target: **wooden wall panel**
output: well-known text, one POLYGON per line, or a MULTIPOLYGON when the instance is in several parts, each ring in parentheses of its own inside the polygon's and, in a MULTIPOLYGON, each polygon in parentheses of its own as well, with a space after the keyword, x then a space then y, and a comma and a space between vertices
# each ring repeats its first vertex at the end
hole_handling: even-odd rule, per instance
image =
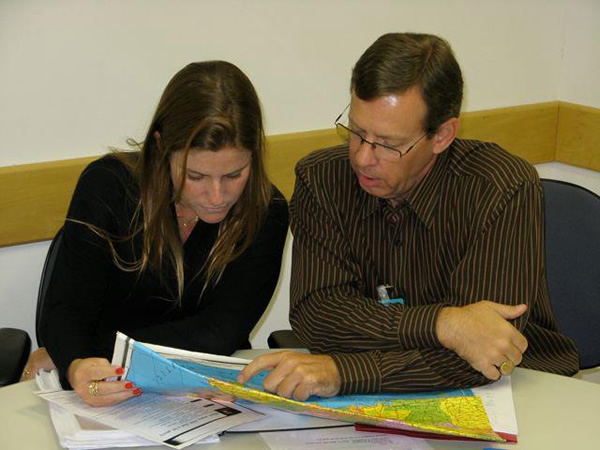
POLYGON ((294 169, 296 162, 304 156, 315 150, 332 146, 342 143, 342 140, 338 136, 334 128, 321 130, 277 135, 271 136, 267 138, 267 157, 266 161, 267 171, 271 180, 282 192, 288 199, 291 198, 295 180, 294 169))
MULTIPOLYGON (((600 110, 555 102, 537 104, 464 113, 461 117, 461 137, 472 138, 496 142, 507 150, 524 158, 533 164, 554 161, 558 142, 558 160, 583 167, 600 170, 600 110)), ((62 223, 77 179, 84 167, 96 157, 81 158, 0 168, 0 247, 4 246, 50 239, 62 223)), ((272 180, 288 198, 292 195, 294 180, 294 166, 299 159, 314 150, 338 144, 340 140, 333 129, 311 131, 271 136, 267 138, 267 170, 272 180)))
POLYGON ((0 168, 0 191, 2 195, 0 202, 0 246, 12 245, 42 240, 51 238, 62 224, 76 182, 82 170, 93 158, 76 159, 24 165, 0 168))
POLYGON ((554 161, 555 157, 557 125, 558 119, 558 102, 544 103, 463 113, 461 117, 461 129, 458 136, 494 142, 500 145, 506 150, 523 158, 533 164, 554 161))
MULTIPOLYGON (((0 202, 0 247, 5 246, 50 239, 62 224, 77 180, 84 167, 98 157, 86 157, 74 159, 5 167, 0 167, 0 191, 2 195, 0 202)), ((266 166, 270 177, 288 199, 292 196, 294 182, 294 166, 300 158, 317 149, 335 145, 341 142, 334 129, 312 131, 271 136, 267 138, 267 155, 266 166)))
POLYGON ((600 109, 569 103, 561 102, 559 109, 559 121, 557 143, 556 160, 564 163, 586 168, 600 171, 600 109))

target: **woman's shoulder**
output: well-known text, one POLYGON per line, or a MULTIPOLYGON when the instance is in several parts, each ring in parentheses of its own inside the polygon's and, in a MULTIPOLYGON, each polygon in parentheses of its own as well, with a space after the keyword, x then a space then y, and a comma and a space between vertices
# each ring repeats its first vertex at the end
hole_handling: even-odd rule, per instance
POLYGON ((252 247, 255 249, 263 249, 265 245, 269 247, 283 245, 287 233, 289 222, 288 204, 284 196, 275 185, 272 185, 272 195, 264 221, 259 231, 254 240, 252 247))
POLYGON ((277 187, 272 183, 272 195, 268 209, 267 220, 272 219, 278 219, 285 222, 286 228, 289 221, 288 203, 285 197, 277 187))
POLYGON ((83 171, 80 178, 83 180, 88 178, 92 181, 104 182, 114 180, 131 181, 133 177, 131 168, 137 159, 138 155, 134 153, 109 153, 90 163, 83 171))
POLYGON ((279 205, 283 204, 287 206, 287 201, 285 197, 279 189, 273 184, 271 184, 272 194, 270 205, 279 205))
POLYGON ((280 260, 288 233, 289 221, 287 202, 284 196, 273 185, 273 193, 266 216, 261 224, 260 228, 254 236, 252 242, 249 246, 238 259, 232 262, 231 267, 243 267, 243 270, 262 270, 273 265, 279 266, 280 260))
POLYGON ((133 169, 137 155, 126 153, 119 154, 108 154, 90 163, 82 172, 76 187, 75 194, 94 198, 115 199, 122 198, 124 194, 129 195, 138 191, 133 169))
POLYGON ((108 154, 90 163, 83 171, 80 177, 71 200, 69 211, 69 217, 92 223, 101 223, 96 219, 100 216, 113 216, 117 214, 126 214, 137 201, 139 190, 128 160, 130 156, 126 154, 122 155, 108 154))

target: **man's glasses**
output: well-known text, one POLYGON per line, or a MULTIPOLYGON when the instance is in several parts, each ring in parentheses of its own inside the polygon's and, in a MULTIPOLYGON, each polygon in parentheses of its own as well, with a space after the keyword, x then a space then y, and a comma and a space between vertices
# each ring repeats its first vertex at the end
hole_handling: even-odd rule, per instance
POLYGON ((359 133, 353 130, 342 122, 348 123, 347 119, 340 121, 350 106, 349 104, 336 119, 335 124, 338 135, 348 142, 351 147, 358 148, 364 143, 368 144, 374 152, 375 156, 378 160, 393 161, 391 162, 398 161, 405 155, 411 151, 426 135, 426 133, 413 142, 409 147, 402 151, 403 145, 395 146, 367 140, 359 133))

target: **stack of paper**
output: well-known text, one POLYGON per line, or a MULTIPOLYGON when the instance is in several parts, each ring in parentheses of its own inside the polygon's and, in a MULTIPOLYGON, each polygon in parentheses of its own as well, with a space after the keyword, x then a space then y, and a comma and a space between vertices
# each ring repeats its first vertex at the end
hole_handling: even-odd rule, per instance
MULTIPOLYGON (((153 443, 131 433, 113 428, 81 416, 77 416, 66 409, 54 403, 49 403, 50 415, 61 445, 66 448, 77 449, 123 447, 129 447, 153 445, 153 443)), ((36 381, 40 392, 55 392, 61 390, 57 372, 55 370, 51 372, 41 371, 36 375, 36 381)))
MULTIPOLYGON (((146 392, 141 396, 113 407, 93 408, 85 405, 73 391, 62 391, 56 371, 48 372, 40 371, 36 378, 40 391, 36 393, 49 402, 51 417, 61 444, 65 448, 82 449, 146 446, 154 445, 158 442, 177 448, 182 448, 191 444, 205 444, 219 442, 218 433, 227 430, 228 433, 239 433, 341 427, 352 427, 352 425, 344 422, 294 414, 276 410, 263 405, 240 401, 236 404, 204 400, 197 397, 175 397, 146 392), (164 436, 143 438, 149 430, 156 431, 157 422, 160 430, 164 430, 168 424, 164 419, 174 404, 195 406, 189 411, 193 416, 189 422, 185 411, 180 408, 173 416, 177 422, 185 423, 188 428, 198 427, 198 432, 180 443, 170 442, 164 436), (202 424, 202 414, 197 412, 198 407, 206 408, 206 404, 228 412, 230 416, 221 417, 219 421, 208 424, 202 424), (234 417, 230 417, 233 411, 237 411, 234 417), (138 422, 136 426, 130 422, 138 422)), ((150 346, 156 351, 177 359, 184 358, 188 361, 203 361, 218 367, 232 367, 241 368, 250 361, 241 359, 189 352, 158 346, 150 346)))
POLYGON ((114 406, 95 408, 86 405, 75 392, 61 390, 55 370, 54 372, 40 372, 36 378, 41 390, 37 394, 50 402, 50 413, 62 447, 77 449, 146 446, 159 443, 175 448, 182 448, 195 443, 211 443, 219 441, 218 433, 241 424, 261 418, 262 414, 225 402, 216 402, 204 399, 166 396, 150 393, 145 394, 114 406))

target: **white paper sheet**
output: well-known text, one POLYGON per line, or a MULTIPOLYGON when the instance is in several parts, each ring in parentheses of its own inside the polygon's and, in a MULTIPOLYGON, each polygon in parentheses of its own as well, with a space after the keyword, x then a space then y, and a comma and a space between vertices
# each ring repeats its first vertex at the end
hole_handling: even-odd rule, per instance
POLYGON ((497 432, 505 433, 516 436, 518 435, 518 430, 513 398, 511 380, 510 376, 504 376, 494 383, 484 386, 471 389, 474 394, 480 396, 485 408, 493 430, 497 432))
POLYGON ((62 390, 53 392, 38 392, 39 396, 68 410, 77 415, 89 418, 106 425, 128 431, 156 443, 160 443, 176 448, 183 448, 199 440, 237 425, 259 419, 262 415, 231 403, 181 397, 172 397, 150 393, 147 393, 116 405, 107 407, 94 408, 84 403, 76 393, 62 390))
MULTIPOLYGON (((49 409, 51 418, 60 443, 65 448, 82 450, 87 449, 97 449, 123 447, 154 446, 155 443, 129 432, 108 426, 85 417, 78 416, 66 409, 54 403, 49 403, 49 409)), ((55 370, 50 372, 40 371, 36 376, 36 382, 40 390, 53 392, 62 390, 58 378, 58 374, 55 370)), ((198 444, 208 444, 220 442, 216 433, 194 443, 198 444)))
POLYGON ((270 450, 290 450, 325 449, 331 450, 392 448, 402 450, 423 450, 432 448, 426 440, 410 438, 406 436, 356 431, 352 428, 334 428, 330 429, 293 431, 261 433, 261 437, 269 446, 270 450))
POLYGON ((350 423, 293 413, 275 409, 265 405, 243 401, 235 402, 254 411, 264 414, 265 418, 237 426, 226 431, 226 433, 251 432, 281 431, 286 430, 295 430, 340 427, 349 427, 354 428, 354 425, 350 423))

